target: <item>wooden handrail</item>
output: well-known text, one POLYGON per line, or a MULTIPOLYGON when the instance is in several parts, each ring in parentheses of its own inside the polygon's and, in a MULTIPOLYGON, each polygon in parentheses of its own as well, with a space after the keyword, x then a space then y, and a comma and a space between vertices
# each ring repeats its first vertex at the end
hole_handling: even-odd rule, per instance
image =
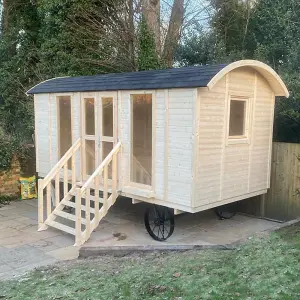
POLYGON ((85 183, 81 188, 81 192, 82 196, 83 194, 87 188, 91 185, 96 177, 97 176, 101 173, 106 165, 109 164, 113 157, 119 150, 121 146, 121 142, 118 142, 114 147, 110 153, 108 155, 97 168, 94 172, 85 183))
POLYGON ((100 221, 107 213, 109 209, 115 202, 118 196, 117 189, 117 163, 118 159, 117 154, 121 147, 121 141, 114 146, 114 147, 108 155, 96 169, 86 182, 81 188, 82 189, 76 188, 76 199, 75 197, 76 206, 75 210, 76 218, 75 228, 76 234, 76 240, 75 245, 80 245, 86 241, 90 236, 93 231, 98 225, 100 221), (93 188, 95 197, 99 197, 99 176, 103 171, 103 197, 102 195, 103 204, 100 209, 97 199, 94 202, 94 217, 91 217, 91 203, 90 199, 91 195, 91 189, 93 188), (108 187, 108 167, 110 162, 112 162, 112 192, 109 196, 108 187), (82 198, 85 198, 85 228, 82 232, 81 223, 81 217, 82 203, 81 205, 82 198), (95 187, 90 186, 95 182, 95 187))
POLYGON ((81 143, 81 139, 79 138, 72 146, 63 156, 58 162, 51 170, 48 174, 43 180, 43 188, 45 188, 48 184, 54 177, 65 164, 72 156, 75 151, 80 147, 81 143))

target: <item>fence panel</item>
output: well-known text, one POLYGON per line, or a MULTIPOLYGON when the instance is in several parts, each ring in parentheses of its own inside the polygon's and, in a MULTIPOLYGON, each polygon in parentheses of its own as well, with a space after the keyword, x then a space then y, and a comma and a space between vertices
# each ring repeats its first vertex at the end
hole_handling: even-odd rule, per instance
POLYGON ((264 200, 264 216, 267 217, 285 221, 300 217, 300 195, 296 193, 300 186, 300 144, 282 143, 273 143, 272 165, 271 170, 271 186, 264 200))
POLYGON ((266 195, 252 198, 245 200, 239 202, 239 211, 276 220, 287 221, 300 217, 300 195, 297 191, 300 187, 300 144, 280 143, 275 142, 273 145, 273 149, 271 167, 271 186, 266 195))

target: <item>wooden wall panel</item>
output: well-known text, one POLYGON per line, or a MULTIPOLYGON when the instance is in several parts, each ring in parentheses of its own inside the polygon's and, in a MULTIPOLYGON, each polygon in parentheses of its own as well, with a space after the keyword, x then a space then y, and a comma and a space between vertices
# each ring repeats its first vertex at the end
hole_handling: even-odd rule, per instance
POLYGON ((270 137, 272 137, 273 118, 274 106, 274 99, 272 91, 268 84, 261 75, 257 74, 257 95, 252 130, 252 138, 251 142, 252 144, 250 161, 251 159, 249 190, 252 191, 267 188, 269 180, 269 160, 270 142, 270 137))
POLYGON ((211 91, 204 88, 199 89, 200 97, 200 112, 199 135, 198 158, 195 195, 195 201, 194 206, 198 207, 209 204, 217 204, 218 201, 225 200, 237 197, 262 190, 268 188, 269 168, 270 138, 272 134, 273 115, 274 105, 272 90, 264 78, 257 73, 254 69, 248 67, 244 67, 235 70, 227 74, 227 76, 220 80, 211 91), (227 140, 229 100, 231 96, 239 96, 249 98, 249 115, 250 119, 248 141, 241 143, 233 143, 227 140))
POLYGON ((226 90, 226 79, 224 76, 214 88, 213 92, 209 91, 205 88, 199 89, 200 99, 199 135, 198 138, 198 160, 196 172, 197 176, 196 177, 195 199, 194 204, 196 207, 214 202, 220 199, 220 184, 222 168, 222 156, 224 140, 224 117, 226 112, 225 108, 226 90))
POLYGON ((48 94, 39 94, 35 96, 35 119, 36 129, 35 127, 36 135, 36 143, 38 144, 37 151, 36 156, 37 154, 37 158, 38 172, 39 176, 45 176, 50 170, 50 154, 49 133, 50 135, 49 128, 49 103, 48 94))
POLYGON ((155 105, 156 117, 155 124, 156 132, 155 157, 154 155, 155 161, 155 168, 154 166, 155 174, 155 189, 157 198, 162 199, 164 198, 164 183, 165 185, 164 178, 165 144, 165 111, 166 107, 165 98, 165 90, 157 90, 155 100, 156 101, 155 105))
POLYGON ((168 153, 167 172, 168 184, 167 191, 168 197, 167 201, 191 207, 192 191, 192 171, 193 149, 193 136, 194 130, 193 126, 194 122, 194 108, 196 104, 195 94, 195 89, 174 89, 169 90, 168 117, 168 153))

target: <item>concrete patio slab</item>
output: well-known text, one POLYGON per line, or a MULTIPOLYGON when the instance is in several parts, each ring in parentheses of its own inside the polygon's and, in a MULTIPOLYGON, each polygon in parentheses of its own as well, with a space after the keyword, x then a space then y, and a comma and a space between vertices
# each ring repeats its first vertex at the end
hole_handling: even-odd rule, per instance
POLYGON ((175 216, 175 229, 173 234, 167 241, 159 242, 152 239, 147 232, 145 228, 143 218, 145 209, 150 204, 142 203, 132 205, 130 199, 123 198, 119 198, 116 203, 110 210, 107 216, 101 221, 99 226, 92 234, 89 240, 80 248, 80 256, 85 256, 122 251, 120 249, 133 251, 135 249, 139 250, 144 249, 160 249, 187 248, 215 246, 222 246, 230 244, 246 238, 258 232, 262 232, 276 227, 279 223, 238 214, 233 218, 229 220, 220 220, 212 210, 202 212, 194 214, 187 213, 175 216))
MULTIPOLYGON (((138 249, 153 251, 153 249, 205 249, 213 246, 222 249, 226 249, 226 245, 248 237, 257 232, 265 231, 277 227, 278 223, 237 214, 232 220, 219 220, 211 210, 195 214, 184 214, 175 216, 175 228, 174 233, 166 242, 157 242, 150 237, 145 228, 143 218, 145 209, 149 204, 143 203, 132 205, 130 199, 120 197, 104 219, 100 223, 98 227, 92 234, 88 242, 81 247, 80 252, 82 256, 96 255, 118 251, 129 252, 138 249)), ((79 254, 79 248, 73 246, 74 242, 74 237, 58 230, 51 228, 41 232, 37 232, 37 200, 26 200, 28 201, 13 202, 9 205, 0 208, 0 280, 9 278, 15 275, 19 275, 33 268, 68 259, 76 259, 79 254)))
POLYGON ((7 279, 23 273, 36 267, 44 266, 56 262, 67 259, 73 259, 78 257, 78 247, 73 247, 74 241, 74 237, 55 229, 50 228, 42 232, 37 232, 37 200, 20 201, 13 202, 9 205, 4 206, 0 208, 0 280, 7 279))

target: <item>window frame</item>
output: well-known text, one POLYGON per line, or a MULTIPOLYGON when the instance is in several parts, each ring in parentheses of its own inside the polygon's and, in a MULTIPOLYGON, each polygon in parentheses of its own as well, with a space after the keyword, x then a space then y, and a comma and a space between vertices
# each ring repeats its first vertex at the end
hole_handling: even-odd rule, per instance
POLYGON ((84 92, 80 94, 81 124, 81 139, 82 143, 81 156, 81 162, 82 178, 83 180, 87 180, 92 174, 87 174, 87 168, 86 145, 86 141, 94 141, 95 145, 95 169, 98 163, 98 157, 99 153, 97 136, 98 126, 97 122, 98 108, 98 96, 96 92, 84 92), (94 100, 94 107, 95 133, 94 135, 90 135, 86 134, 86 110, 85 99, 90 99, 88 98, 93 98, 94 100))
POLYGON ((129 143, 130 147, 128 160, 129 170, 128 178, 127 183, 130 186, 142 189, 154 191, 155 189, 155 171, 156 149, 156 95, 155 91, 151 90, 133 90, 128 92, 129 113, 130 117, 129 118, 130 122, 129 127, 129 143), (132 168, 133 143, 133 106, 132 95, 143 95, 145 94, 150 94, 152 98, 152 164, 151 181, 151 185, 141 184, 143 183, 137 183, 133 181, 131 176, 132 168))
POLYGON ((63 97, 68 97, 70 98, 71 118, 71 136, 72 146, 74 142, 73 123, 74 122, 73 117, 73 94, 69 93, 56 93, 54 94, 56 105, 56 123, 57 129, 56 127, 57 135, 57 162, 60 160, 63 155, 61 155, 61 141, 60 122, 60 98, 63 97))
POLYGON ((229 95, 227 119, 227 136, 226 141, 227 139, 227 145, 232 144, 243 144, 250 143, 250 97, 244 96, 229 95), (244 123, 244 134, 242 135, 238 135, 230 136, 229 131, 230 133, 230 117, 231 105, 232 101, 240 101, 245 102, 244 123))

